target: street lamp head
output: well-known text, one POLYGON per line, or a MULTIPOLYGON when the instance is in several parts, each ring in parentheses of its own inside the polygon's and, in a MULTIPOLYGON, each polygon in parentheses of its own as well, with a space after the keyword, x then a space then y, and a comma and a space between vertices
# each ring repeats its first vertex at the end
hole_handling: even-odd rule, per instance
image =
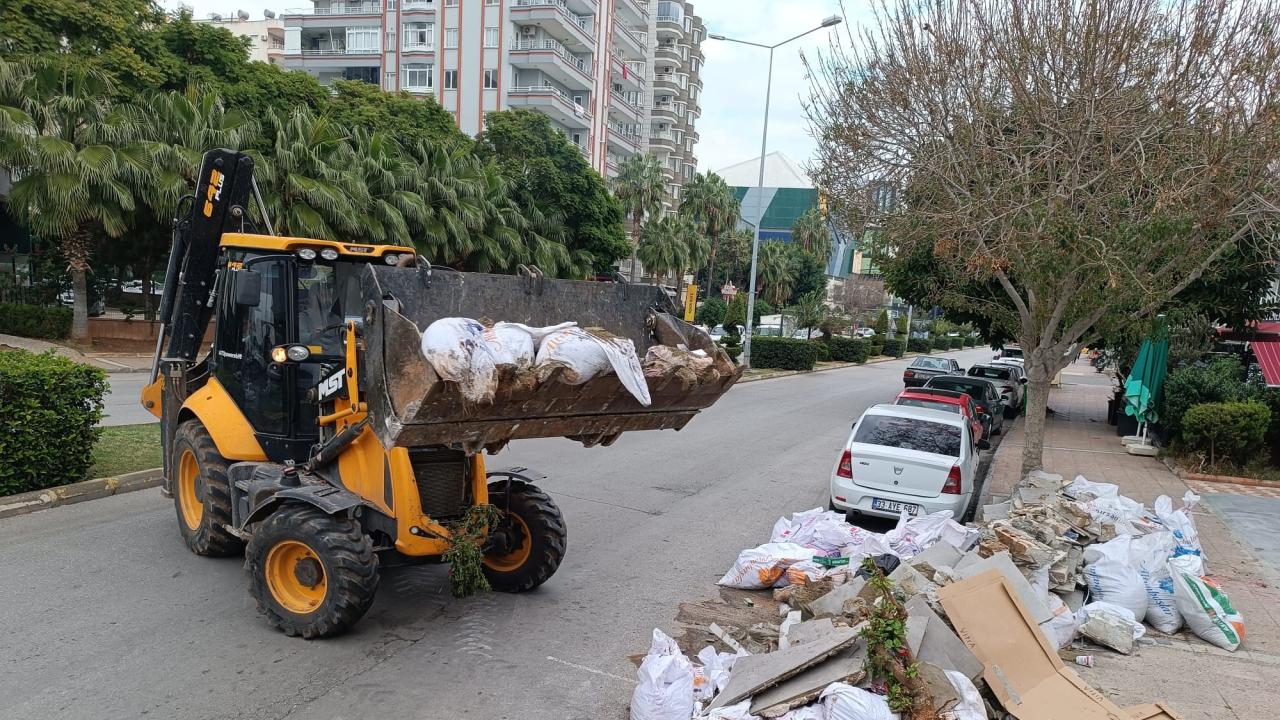
POLYGON ((708 38, 716 40, 727 40, 727 37, 721 34, 711 33, 713 34, 708 34, 708 38))
POLYGON ((821 27, 831 27, 841 23, 842 21, 842 17, 838 15, 833 15, 824 19, 821 24, 821 27))

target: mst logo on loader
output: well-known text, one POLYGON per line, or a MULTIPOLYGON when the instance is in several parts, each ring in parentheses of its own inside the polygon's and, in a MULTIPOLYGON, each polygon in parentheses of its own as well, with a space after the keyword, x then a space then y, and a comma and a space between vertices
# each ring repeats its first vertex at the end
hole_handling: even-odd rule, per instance
POLYGON ((342 391, 344 386, 345 370, 340 370, 322 381, 318 386, 318 394, 320 402, 326 400, 342 391))
POLYGON ((209 182, 206 192, 206 200, 203 209, 203 213, 205 217, 211 217, 213 212, 215 202, 220 201, 225 175, 217 169, 212 169, 210 175, 209 182))

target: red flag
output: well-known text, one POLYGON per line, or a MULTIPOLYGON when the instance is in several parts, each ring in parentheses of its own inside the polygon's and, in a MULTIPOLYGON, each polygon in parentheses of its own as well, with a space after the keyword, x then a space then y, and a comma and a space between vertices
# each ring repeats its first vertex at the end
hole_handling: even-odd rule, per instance
POLYGON ((624 79, 627 79, 629 76, 629 69, 625 62, 622 66, 622 74, 624 79))

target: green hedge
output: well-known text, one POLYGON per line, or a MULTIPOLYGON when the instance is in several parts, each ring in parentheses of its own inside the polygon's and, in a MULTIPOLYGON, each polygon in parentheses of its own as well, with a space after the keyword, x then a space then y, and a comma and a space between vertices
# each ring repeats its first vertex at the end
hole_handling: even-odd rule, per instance
POLYGON ((72 309, 63 307, 0 303, 0 328, 6 333, 24 337, 44 339, 63 339, 69 336, 72 322, 72 309))
POLYGON ((73 362, 52 352, 36 355, 25 350, 0 352, 0 459, 0 496, 85 480, 91 466, 93 445, 98 433, 96 427, 102 416, 104 394, 107 390, 107 377, 102 370, 73 362))
POLYGON ((1244 368, 1236 357, 1218 358, 1206 366, 1189 366, 1175 370, 1168 375, 1163 388, 1159 415, 1160 421, 1174 440, 1182 439, 1182 418, 1193 406, 1210 403, 1223 403, 1244 401, 1254 394, 1244 377, 1244 368))
POLYGON ((911 338, 907 344, 907 349, 912 352, 923 353, 927 353, 931 351, 932 345, 928 339, 918 338, 911 338))
POLYGON ((1271 419, 1271 411, 1267 406, 1257 402, 1201 403, 1190 408, 1182 417, 1182 434, 1185 443, 1191 448, 1208 454, 1211 465, 1216 464, 1219 459, 1228 458, 1243 467, 1263 446, 1271 419))
POLYGON ((739 335, 729 334, 725 334, 722 338, 719 344, 724 349, 731 359, 736 363, 742 351, 741 343, 741 339, 739 335))
POLYGON ((950 339, 944 335, 931 338, 931 344, 934 350, 949 350, 951 347, 950 339))
POLYGON ((752 346, 751 365, 756 368, 796 370, 812 370, 818 357, 817 342, 791 338, 783 338, 767 336, 754 336, 751 341, 752 346))
POLYGON ((901 340, 893 339, 886 339, 883 343, 882 352, 884 355, 892 357, 902 357, 904 353, 904 348, 901 340))
POLYGON ((872 358, 880 356, 885 353, 883 344, 879 344, 872 342, 867 345, 867 353, 869 358, 872 358))
POLYGON ((953 338, 949 338, 950 346, 951 349, 962 349, 964 346, 964 339, 960 337, 955 337, 953 338))
POLYGON ((863 340, 834 336, 830 342, 830 354, 832 360, 843 362, 865 363, 868 358, 868 350, 867 345, 863 340))
MULTIPOLYGON (((829 341, 815 340, 814 342, 817 353, 817 361, 822 362, 828 362, 832 360, 832 348, 829 341)), ((833 337, 832 340, 838 339, 833 337)))

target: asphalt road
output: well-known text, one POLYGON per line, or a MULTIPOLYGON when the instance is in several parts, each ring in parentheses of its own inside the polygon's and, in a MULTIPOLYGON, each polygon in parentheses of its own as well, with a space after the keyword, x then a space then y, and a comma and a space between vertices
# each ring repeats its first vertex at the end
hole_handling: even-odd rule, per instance
MULTIPOLYGON (((552 477, 545 485, 565 512, 569 530, 569 551, 556 576, 535 593, 452 599, 442 566, 390 569, 384 572, 376 605, 352 633, 331 640, 308 642, 271 631, 257 615, 238 559, 207 560, 188 553, 178 537, 172 505, 152 489, 0 521, 0 717, 10 720, 129 718, 201 719, 368 718, 561 720, 625 718, 636 672, 626 656, 646 650, 653 627, 672 629, 678 603, 713 595, 715 582, 742 548, 765 542, 777 516, 826 504, 828 474, 852 421, 866 406, 897 394, 905 361, 743 384, 681 431, 625 435, 613 447, 587 449, 566 440, 523 441, 489 461, 492 467, 519 464, 539 469, 552 477)), ((965 366, 990 356, 987 349, 955 354, 965 366)))
POLYGON ((103 420, 99 424, 103 426, 112 426, 156 422, 156 418, 142 407, 139 401, 141 390, 148 382, 150 375, 145 372, 118 372, 107 374, 110 387, 105 400, 103 420))

